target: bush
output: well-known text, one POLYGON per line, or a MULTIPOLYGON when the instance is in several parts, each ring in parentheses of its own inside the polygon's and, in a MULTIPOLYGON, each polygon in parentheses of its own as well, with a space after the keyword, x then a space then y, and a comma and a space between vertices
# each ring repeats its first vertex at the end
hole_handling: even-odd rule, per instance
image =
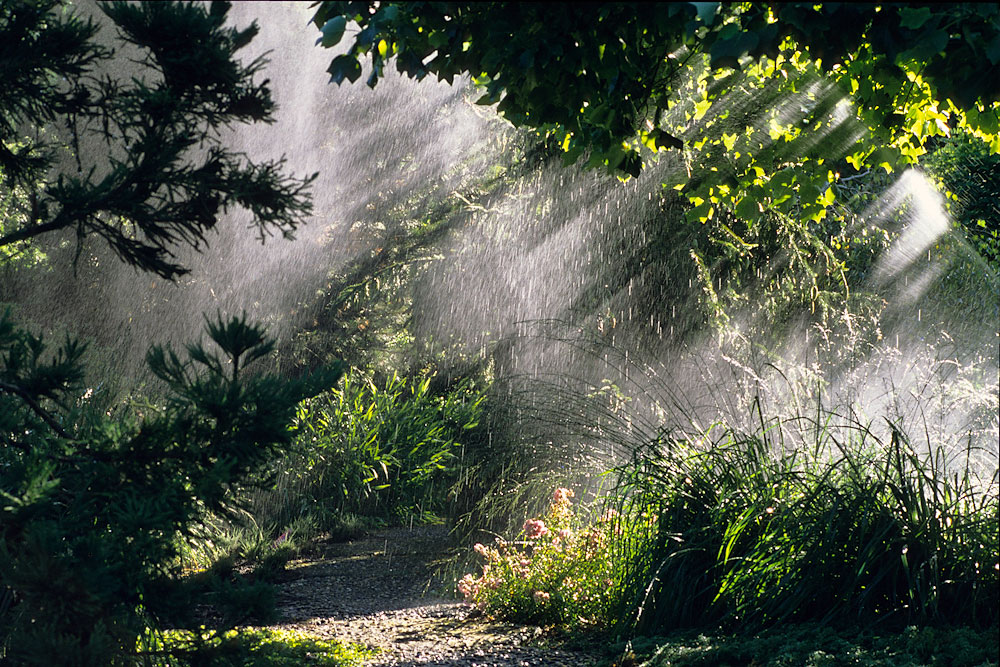
POLYGON ((355 373, 346 376, 343 386, 301 404, 296 420, 298 434, 294 453, 273 465, 278 474, 272 489, 255 497, 252 511, 258 523, 274 526, 276 531, 303 516, 315 516, 318 524, 327 528, 341 516, 364 515, 397 522, 413 515, 427 521, 444 512, 451 485, 457 479, 462 457, 464 435, 478 424, 482 395, 471 382, 464 381, 449 388, 442 396, 431 392, 431 377, 407 379, 394 374, 380 385, 355 373))
POLYGON ((991 153, 988 147, 973 137, 957 131, 952 137, 943 141, 941 146, 922 160, 922 164, 941 182, 953 204, 956 221, 963 230, 970 243, 994 271, 1000 271, 1000 169, 1000 155, 991 153))
POLYGON ((17 329, 7 316, 0 318, 0 433, 5 437, 0 453, 0 657, 17 664, 131 664, 137 660, 136 645, 148 626, 192 622, 191 591, 179 581, 178 536, 192 535, 203 512, 227 513, 235 491, 259 467, 290 444, 295 404, 332 384, 341 373, 336 367, 292 383, 269 376, 250 377, 245 367, 273 349, 261 330, 238 318, 209 320, 206 330, 220 351, 190 344, 188 360, 183 361, 171 350, 153 347, 147 358, 153 373, 167 383, 172 395, 165 406, 147 408, 145 414, 116 416, 90 407, 79 383, 82 347, 70 340, 52 355, 41 338, 17 329))
POLYGON ((526 521, 520 535, 512 543, 497 537, 494 546, 475 545, 475 551, 485 560, 481 577, 467 574, 457 585, 467 602, 494 616, 522 623, 557 624, 574 628, 596 629, 607 625, 614 600, 608 594, 621 572, 612 547, 620 537, 621 526, 610 512, 592 523, 585 522, 572 508, 573 490, 558 487, 547 512, 543 517, 526 521))

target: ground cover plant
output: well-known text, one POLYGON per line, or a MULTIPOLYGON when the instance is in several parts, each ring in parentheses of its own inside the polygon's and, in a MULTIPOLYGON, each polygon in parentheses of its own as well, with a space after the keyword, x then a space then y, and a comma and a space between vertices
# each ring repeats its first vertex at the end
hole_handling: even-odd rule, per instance
MULTIPOLYGON (((740 434, 720 424, 698 438, 663 437, 636 451, 634 459, 609 474, 620 483, 586 520, 571 507, 572 490, 557 488, 547 514, 527 521, 518 537, 475 546, 482 561, 482 574, 467 574, 457 585, 467 602, 496 617, 577 630, 604 630, 620 636, 653 635, 690 627, 724 629, 739 635, 775 627, 784 628, 810 622, 856 634, 859 627, 875 628, 893 638, 906 627, 967 626, 974 639, 996 632, 1000 606, 995 592, 1000 585, 998 476, 982 479, 969 453, 938 448, 922 449, 889 423, 887 437, 876 437, 873 426, 828 417, 820 424, 764 422, 756 433, 740 434), (812 440, 791 442, 788 425, 812 440)), ((684 650, 682 643, 658 652, 656 660, 741 662, 765 651, 734 639, 684 650)), ((804 658, 823 664, 825 644, 817 640, 794 650, 811 647, 804 658)), ((907 647, 936 630, 907 630, 907 647)), ((876 665, 886 649, 867 644, 876 665)), ((945 660, 929 643, 921 650, 945 660)))
POLYGON ((836 630, 828 626, 806 624, 781 627, 760 633, 729 635, 706 632, 679 632, 667 637, 643 638, 624 644, 616 663, 640 664, 648 667, 710 665, 808 666, 861 665, 865 667, 914 667, 928 665, 953 665, 957 667, 975 667, 999 664, 997 631, 980 632, 967 628, 919 628, 912 626, 900 632, 836 630))
POLYGON ((211 666, 242 665, 248 667, 294 667, 300 665, 314 665, 328 667, 350 667, 361 664, 375 653, 360 646, 312 637, 296 631, 252 628, 243 628, 238 632, 234 630, 225 632, 193 631, 171 631, 149 638, 148 645, 144 652, 153 658, 148 663, 154 665, 171 665, 178 658, 187 656, 195 659, 198 665, 211 666), (160 663, 156 657, 159 651, 169 652, 170 656, 160 663))
POLYGON ((458 589, 466 601, 484 612, 521 622, 592 630, 607 627, 614 602, 606 593, 620 575, 619 562, 614 559, 614 541, 620 537, 621 524, 611 512, 590 522, 573 510, 574 491, 560 486, 554 492, 548 510, 543 516, 526 520, 520 534, 510 541, 498 536, 491 545, 476 544, 474 549, 483 561, 481 575, 466 574, 458 583, 458 589))

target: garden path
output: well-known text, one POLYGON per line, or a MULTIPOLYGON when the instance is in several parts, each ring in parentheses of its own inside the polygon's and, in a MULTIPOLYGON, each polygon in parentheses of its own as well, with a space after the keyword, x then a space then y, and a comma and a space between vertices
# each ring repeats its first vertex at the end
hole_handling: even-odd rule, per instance
POLYGON ((346 640, 379 650, 365 667, 399 666, 426 667, 584 666, 595 665, 600 659, 596 652, 537 646, 540 628, 502 624, 475 616, 468 605, 426 592, 433 563, 443 556, 448 534, 442 526, 385 529, 353 541, 326 545, 316 557, 291 562, 279 585, 277 604, 280 620, 276 627, 301 631, 320 638, 346 640))

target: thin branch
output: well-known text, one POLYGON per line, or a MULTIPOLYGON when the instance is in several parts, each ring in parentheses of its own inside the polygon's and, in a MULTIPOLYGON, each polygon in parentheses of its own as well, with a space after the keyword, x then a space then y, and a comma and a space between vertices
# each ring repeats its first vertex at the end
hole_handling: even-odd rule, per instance
POLYGON ((54 417, 50 414, 25 390, 15 385, 0 381, 0 391, 5 391, 17 395, 51 428, 61 437, 72 441, 72 437, 65 431, 54 417))
POLYGON ((856 179, 864 177, 870 174, 871 170, 870 169, 863 172, 850 176, 846 177, 842 177, 838 179, 838 183, 848 182, 856 179))

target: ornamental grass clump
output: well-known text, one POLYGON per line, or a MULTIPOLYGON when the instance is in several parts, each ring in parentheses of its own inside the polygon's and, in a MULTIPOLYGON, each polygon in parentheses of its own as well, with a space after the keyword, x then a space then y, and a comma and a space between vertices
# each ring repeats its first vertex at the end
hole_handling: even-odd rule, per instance
POLYGON ((623 544, 622 596, 618 616, 629 632, 656 633, 678 628, 710 625, 746 629, 792 622, 815 622, 899 629, 909 625, 962 625, 995 629, 998 621, 998 477, 995 469, 983 476, 973 467, 974 451, 948 450, 941 444, 914 445, 891 423, 888 439, 878 439, 869 426, 849 421, 838 425, 832 417, 805 430, 814 440, 811 447, 781 437, 797 424, 774 421, 752 435, 726 429, 699 442, 663 437, 618 470, 618 498, 627 516, 640 509, 656 517, 647 534, 630 533, 631 544, 623 544))
POLYGON ((567 488, 556 488, 545 516, 526 520, 517 540, 510 541, 497 537, 493 545, 476 544, 474 548, 484 562, 481 575, 466 574, 458 583, 458 589, 468 603, 495 617, 525 623, 544 625, 556 624, 579 629, 598 629, 607 625, 613 597, 608 591, 616 587, 619 576, 611 548, 619 527, 612 512, 606 513, 590 523, 574 511, 573 502, 574 492, 567 488))

